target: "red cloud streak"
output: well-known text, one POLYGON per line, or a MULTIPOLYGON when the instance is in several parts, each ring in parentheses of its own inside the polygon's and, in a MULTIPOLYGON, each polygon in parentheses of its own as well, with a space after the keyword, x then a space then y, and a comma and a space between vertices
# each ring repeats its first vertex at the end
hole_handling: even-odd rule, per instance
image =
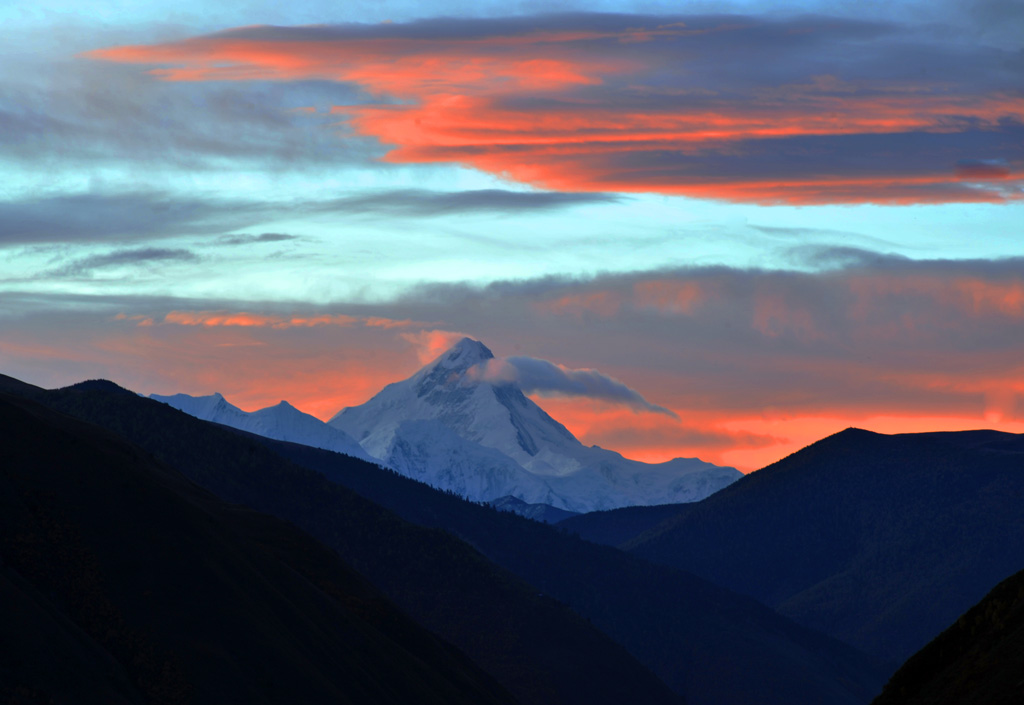
MULTIPOLYGON (((648 29, 627 26, 600 31, 570 27, 503 34, 491 28, 444 37, 369 34, 342 27, 326 35, 263 28, 253 37, 244 30, 160 45, 114 47, 88 53, 93 59, 160 66, 150 73, 166 81, 330 80, 357 84, 372 95, 391 98, 383 103, 333 106, 350 130, 393 147, 385 159, 403 163, 457 163, 544 188, 572 191, 647 192, 769 204, 914 203, 1021 199, 1021 148, 999 134, 1024 120, 1024 98, 1018 89, 940 82, 918 83, 886 76, 839 76, 792 67, 809 58, 782 44, 760 59, 783 78, 742 79, 730 74, 710 87, 690 64, 706 67, 717 46, 742 45, 751 22, 721 23, 696 29, 670 21, 648 29), (928 143, 892 143, 892 135, 930 134, 928 143)), ((847 46, 851 54, 886 48, 869 44, 847 46)), ((761 66, 748 67, 755 78, 761 66)))

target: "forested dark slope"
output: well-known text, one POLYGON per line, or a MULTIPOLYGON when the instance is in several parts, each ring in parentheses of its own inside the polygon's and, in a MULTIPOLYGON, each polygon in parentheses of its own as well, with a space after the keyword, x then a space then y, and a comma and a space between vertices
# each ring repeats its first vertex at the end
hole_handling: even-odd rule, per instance
POLYGON ((465 501, 389 471, 330 452, 264 439, 265 444, 293 461, 313 469, 421 525, 442 528, 468 541, 491 559, 573 608, 620 642, 692 703, 781 703, 804 702, 842 703, 867 702, 881 687, 886 669, 857 651, 799 626, 757 603, 687 574, 650 564, 616 550, 587 543, 553 527, 465 501))
MULTIPOLYGON (((679 506, 674 516, 622 545, 635 555, 697 574, 716 583, 754 597, 793 619, 897 664, 922 647, 998 583, 1024 566, 1024 437, 992 431, 884 435, 849 428, 742 479, 700 503, 679 506)), ((622 517, 639 529, 644 523, 636 516, 610 512, 602 516, 573 518, 561 527, 584 527, 585 535, 623 537, 622 517)))
POLYGON ((619 703, 634 698, 646 703, 678 703, 680 698, 620 646, 563 605, 490 562, 469 545, 443 531, 416 526, 316 473, 288 462, 253 439, 197 419, 104 382, 93 382, 40 395, 52 407, 99 424, 125 438, 225 500, 288 520, 329 547, 385 593, 418 622, 456 645, 524 703, 555 704, 619 703))
POLYGON ((959 618, 939 636, 911 658, 897 671, 873 705, 1018 705, 1024 701, 1024 570, 999 584, 979 603, 959 618))
POLYGON ((512 703, 512 698, 467 658, 407 618, 370 584, 312 539, 282 521, 222 502, 177 473, 105 430, 68 417, 27 400, 0 392, 0 609, 0 702, 153 703, 411 703, 512 703))

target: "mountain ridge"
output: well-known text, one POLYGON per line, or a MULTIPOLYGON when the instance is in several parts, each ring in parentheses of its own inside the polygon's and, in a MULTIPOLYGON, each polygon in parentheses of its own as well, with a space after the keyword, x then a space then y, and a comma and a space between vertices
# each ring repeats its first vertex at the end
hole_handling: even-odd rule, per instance
POLYGON ((164 395, 150 394, 149 398, 168 405, 198 418, 280 440, 288 440, 342 453, 370 461, 374 460, 358 443, 344 432, 330 427, 311 415, 302 412, 286 401, 251 412, 246 412, 231 404, 218 392, 211 395, 196 397, 185 394, 164 395))
POLYGON ((570 518, 559 526, 591 538, 607 540, 639 556, 694 573, 755 598, 806 625, 895 663, 902 662, 986 593, 995 583, 1024 566, 1024 518, 1018 509, 1024 497, 1024 436, 988 430, 888 435, 852 428, 832 435, 746 477, 701 502, 658 511, 641 508, 570 518))

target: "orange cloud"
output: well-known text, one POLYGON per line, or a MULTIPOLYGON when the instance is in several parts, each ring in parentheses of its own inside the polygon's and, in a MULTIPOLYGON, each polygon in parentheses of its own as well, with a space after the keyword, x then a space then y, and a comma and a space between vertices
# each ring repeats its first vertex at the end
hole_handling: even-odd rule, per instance
POLYGON ((720 315, 723 309, 708 309, 713 302, 749 319, 750 328, 769 338, 791 334, 805 341, 822 340, 841 330, 859 339, 903 337, 921 327, 963 325, 969 318, 989 316, 1014 320, 1024 318, 1024 281, 1019 277, 988 278, 960 274, 920 273, 851 272, 834 276, 834 282, 818 274, 816 284, 806 282, 796 289, 782 279, 765 281, 753 288, 735 288, 739 281, 728 275, 693 278, 658 278, 635 281, 628 287, 592 288, 572 293, 553 292, 552 298, 529 303, 534 311, 543 315, 571 315, 580 319, 585 313, 610 318, 626 312, 656 311, 663 314, 693 316, 720 315), (807 295, 810 290, 836 299, 825 309, 821 296, 807 295))
POLYGON ((986 163, 976 163, 965 163, 957 164, 955 171, 958 178, 966 180, 979 180, 983 181, 994 180, 1003 180, 1011 178, 1012 172, 1006 165, 986 163))
MULTIPOLYGON (((397 320, 378 317, 356 317, 339 314, 328 314, 305 317, 295 316, 289 317, 241 312, 191 311, 172 311, 164 316, 163 323, 187 326, 222 327, 267 327, 277 329, 284 329, 297 327, 340 326, 351 326, 359 324, 369 327, 384 328, 405 327, 422 324, 409 320, 397 320)), ((126 316, 120 313, 116 318, 120 320, 138 320, 139 316, 126 316)), ((152 319, 143 319, 138 325, 152 325, 152 319)))
POLYGON ((151 74, 166 81, 302 80, 317 79, 357 82, 374 92, 443 94, 458 91, 493 91, 495 87, 550 90, 573 84, 591 84, 600 82, 599 74, 617 70, 610 61, 596 59, 586 62, 539 55, 538 44, 598 38, 581 34, 536 35, 478 40, 456 40, 348 39, 336 41, 293 41, 233 39, 225 37, 208 37, 161 45, 122 46, 88 52, 85 57, 122 63, 173 64, 173 68, 151 69, 151 74))
POLYGON ((145 315, 129 315, 122 313, 120 313, 115 316, 115 320, 124 320, 131 321, 142 327, 148 326, 152 326, 154 322, 153 318, 145 315))
POLYGON ((777 293, 761 292, 755 296, 752 327, 771 339, 784 335, 794 335, 803 340, 812 340, 824 336, 816 327, 812 314, 808 309, 777 293))
POLYGON ((367 317, 362 319, 363 324, 368 327, 385 328, 385 329, 407 327, 415 325, 423 325, 423 324, 407 319, 398 320, 380 317, 367 317))
POLYGON ((591 400, 532 396, 533 400, 564 425, 584 443, 614 450, 629 458, 652 463, 664 462, 679 457, 695 457, 718 464, 730 464, 729 455, 740 450, 746 453, 748 462, 738 468, 746 473, 759 467, 752 458, 776 459, 792 445, 787 438, 728 426, 729 417, 711 413, 685 414, 679 419, 656 414, 638 414, 613 405, 591 400))
POLYGON ((696 306, 705 300, 709 294, 708 288, 692 281, 656 280, 641 281, 634 285, 633 297, 634 305, 638 308, 653 308, 666 313, 678 313, 687 314, 692 312, 696 306))
POLYGON ((994 315, 1015 319, 1024 317, 1024 283, 1021 279, 1005 281, 991 280, 968 276, 943 276, 935 274, 891 276, 879 275, 851 276, 847 284, 856 297, 856 302, 851 313, 858 319, 865 318, 870 310, 877 310, 880 300, 917 297, 928 299, 961 313, 979 316, 994 315))
POLYGON ((572 294, 563 296, 553 300, 538 302, 534 304, 534 308, 542 313, 559 314, 569 314, 580 318, 586 313, 595 314, 601 316, 615 316, 621 308, 624 298, 616 292, 610 291, 598 291, 584 294, 572 294))
MULTIPOLYGON (((331 107, 351 133, 371 137, 392 148, 385 160, 400 163, 456 163, 552 190, 644 192, 770 204, 999 202, 1021 199, 1023 151, 1001 132, 1024 120, 1024 99, 1015 88, 858 75, 862 68, 851 61, 847 77, 813 70, 819 58, 782 27, 747 18, 740 21, 664 22, 647 29, 606 20, 601 29, 572 25, 585 19, 541 19, 533 29, 511 19, 504 34, 499 23, 464 21, 442 32, 414 25, 383 28, 248 28, 167 44, 113 47, 86 53, 92 59, 159 66, 150 73, 166 81, 331 80, 356 84, 372 95, 390 98, 378 103, 331 107), (775 52, 754 65, 744 50, 749 32, 777 33, 775 52), (718 80, 698 74, 690 64, 709 70, 724 67, 718 80), (905 134, 929 135, 927 141, 896 139, 905 134)), ((817 33, 836 32, 835 55, 902 51, 887 38, 847 35, 838 19, 817 33)), ((988 54, 971 56, 984 76, 988 54)), ((795 20, 791 30, 809 33, 795 20)))
MULTIPOLYGON (((393 350, 393 342, 351 337, 351 329, 295 329, 274 332, 272 340, 253 336, 268 335, 273 329, 254 327, 157 326, 132 328, 116 330, 95 329, 75 336, 73 345, 62 339, 59 331, 47 332, 47 339, 21 333, 0 341, 0 367, 4 372, 46 387, 63 386, 87 379, 106 378, 140 393, 186 393, 203 396, 217 391, 245 410, 252 411, 286 399, 302 410, 326 421, 343 407, 363 403, 388 383, 414 372, 419 363, 412 355, 393 350), (48 361, 45 369, 39 369, 39 359, 48 361), (33 369, 39 377, 26 373, 33 369)), ((370 336, 378 334, 371 329, 354 329, 370 336)))
POLYGON ((836 164, 808 175, 786 167, 790 158, 780 159, 772 173, 720 175, 708 161, 707 152, 729 153, 736 149, 731 143, 797 137, 827 137, 921 131, 950 132, 944 119, 949 109, 986 121, 1000 115, 1024 119, 1024 98, 983 99, 969 109, 913 95, 860 105, 855 97, 829 106, 786 101, 757 115, 757 107, 723 105, 714 110, 682 114, 632 113, 608 109, 526 111, 503 108, 500 97, 455 93, 425 93, 410 105, 348 106, 334 110, 348 116, 347 125, 358 134, 371 136, 395 148, 384 158, 393 163, 458 163, 544 188, 567 191, 648 192, 742 202, 801 205, 869 202, 895 204, 961 202, 998 202, 1022 197, 1019 192, 958 187, 963 174, 954 179, 947 167, 927 173, 900 173, 881 161, 870 176, 853 176, 836 164), (687 166, 687 153, 693 154, 693 166, 687 166), (828 109, 827 119, 816 113, 828 109))
POLYGON ((723 423, 724 428, 760 435, 784 434, 784 441, 774 446, 762 448, 735 448, 721 455, 722 460, 746 472, 759 469, 827 436, 852 426, 884 434, 937 432, 987 428, 993 428, 1012 433, 1024 433, 1024 421, 1002 421, 996 425, 986 419, 971 415, 937 415, 917 414, 895 415, 866 412, 852 416, 848 413, 813 415, 790 415, 774 417, 736 417, 723 423))
POLYGON ((105 333, 74 353, 82 370, 71 381, 102 375, 139 392, 206 394, 218 392, 248 412, 286 400, 302 410, 326 421, 342 408, 363 403, 384 386, 415 371, 420 364, 415 357, 394 344, 394 332, 377 328, 324 326, 281 328, 254 326, 160 325, 105 333))
POLYGON ((558 315, 571 315, 579 319, 586 315, 594 315, 602 317, 615 317, 625 308, 637 310, 654 310, 669 314, 689 314, 712 295, 713 284, 663 279, 635 282, 631 291, 601 290, 561 295, 555 298, 532 303, 533 310, 543 314, 558 315))

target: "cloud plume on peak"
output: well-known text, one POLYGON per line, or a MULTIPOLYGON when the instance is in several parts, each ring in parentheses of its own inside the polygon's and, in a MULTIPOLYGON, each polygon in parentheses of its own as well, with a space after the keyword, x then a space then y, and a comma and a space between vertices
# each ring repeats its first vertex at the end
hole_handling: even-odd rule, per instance
POLYGON ((524 356, 514 356, 506 358, 488 360, 485 364, 474 369, 479 379, 494 382, 516 383, 526 395, 534 393, 544 396, 584 397, 626 406, 636 411, 645 411, 665 415, 678 420, 677 414, 669 409, 649 402, 638 392, 619 381, 594 369, 572 369, 546 360, 524 356))

